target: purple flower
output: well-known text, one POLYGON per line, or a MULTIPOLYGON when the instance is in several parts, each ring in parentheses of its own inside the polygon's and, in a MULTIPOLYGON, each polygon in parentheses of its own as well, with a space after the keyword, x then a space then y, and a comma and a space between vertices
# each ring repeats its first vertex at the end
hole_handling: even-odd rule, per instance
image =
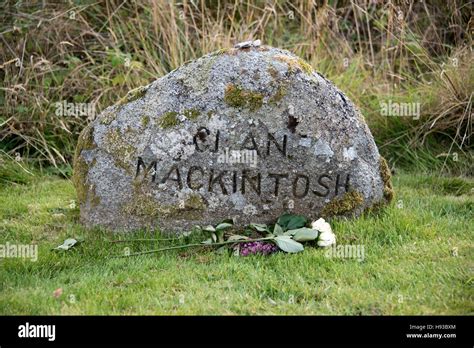
POLYGON ((272 243, 260 241, 259 241, 254 242, 242 243, 240 245, 240 256, 257 255, 255 254, 268 255, 277 251, 279 250, 277 246, 272 243))

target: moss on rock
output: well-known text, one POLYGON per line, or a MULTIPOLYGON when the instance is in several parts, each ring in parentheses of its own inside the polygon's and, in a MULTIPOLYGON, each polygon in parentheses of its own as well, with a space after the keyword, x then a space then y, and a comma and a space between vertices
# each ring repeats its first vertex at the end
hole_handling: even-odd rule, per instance
POLYGON ((95 189, 95 185, 92 186, 88 184, 87 175, 89 171, 95 164, 95 158, 89 165, 82 157, 78 159, 74 168, 74 174, 72 178, 72 181, 76 190, 77 198, 77 202, 81 205, 85 203, 89 200, 92 207, 97 207, 100 203, 100 197, 96 193, 95 189))
POLYGON ((224 101, 229 105, 236 108, 246 108, 252 111, 255 111, 261 108, 263 103, 263 95, 260 93, 247 90, 233 84, 228 84, 225 90, 224 101))
POLYGON ((200 111, 196 109, 187 109, 189 110, 185 110, 184 113, 183 113, 186 118, 190 120, 195 120, 199 117, 200 113, 200 111))
POLYGON ((112 128, 105 133, 104 140, 104 148, 108 154, 112 156, 117 167, 124 169, 130 175, 134 172, 127 162, 137 150, 134 147, 126 142, 126 140, 118 128, 112 128))
POLYGON ((391 181, 391 172, 387 162, 384 157, 380 156, 380 174, 384 185, 383 192, 384 197, 387 202, 388 203, 392 201, 394 196, 394 192, 393 187, 391 181))
POLYGON ((91 191, 89 192, 91 196, 90 203, 92 207, 96 207, 100 204, 101 200, 100 198, 96 193, 96 189, 95 184, 91 189, 91 191))
POLYGON ((104 112, 100 117, 100 124, 105 125, 110 125, 116 118, 117 114, 111 110, 110 111, 104 112))
POLYGON ((201 196, 198 194, 190 194, 184 202, 184 206, 185 210, 202 210, 206 209, 206 205, 203 200, 201 196))
POLYGON ((94 129, 91 125, 87 125, 80 134, 78 140, 75 156, 79 155, 82 150, 91 150, 97 147, 97 146, 94 140, 94 129))
POLYGON ((283 99, 283 98, 287 93, 286 85, 280 84, 277 89, 275 93, 269 100, 272 103, 276 103, 283 99))
MULTIPOLYGON (((160 128, 165 129, 171 128, 176 126, 182 122, 178 119, 179 113, 174 111, 170 111, 165 113, 158 119, 157 123, 160 128)), ((187 109, 182 112, 183 116, 192 121, 196 120, 199 117, 201 113, 198 109, 187 109)))
POLYGON ((142 126, 146 128, 148 125, 150 121, 150 120, 149 116, 145 116, 147 115, 143 116, 142 115, 141 122, 142 126))
POLYGON ((147 217, 152 220, 156 218, 160 215, 160 208, 161 204, 149 193, 145 191, 144 182, 141 180, 135 179, 132 184, 133 190, 132 195, 125 205, 122 207, 122 211, 127 214, 140 217, 147 217))
POLYGON ((310 75, 313 73, 313 69, 311 65, 301 58, 298 58, 297 61, 300 68, 301 69, 307 74, 310 75))
POLYGON ((177 217, 188 220, 198 219, 202 217, 202 212, 206 210, 206 205, 199 194, 192 194, 186 198, 182 204, 163 204, 155 199, 153 195, 144 187, 144 182, 135 180, 133 183, 133 192, 131 197, 126 204, 122 207, 122 211, 127 214, 144 218, 149 218, 151 221, 160 217, 177 217))
POLYGON ((351 213, 357 208, 362 206, 364 202, 364 197, 360 192, 354 191, 350 191, 345 193, 342 197, 334 199, 323 208, 322 215, 325 217, 335 216, 339 215, 343 215, 351 213))
POLYGON ((148 86, 141 86, 139 87, 131 90, 122 98, 118 101, 116 105, 123 105, 130 102, 134 101, 144 96, 148 90, 148 86))
POLYGON ((124 213, 134 216, 142 217, 146 217, 152 219, 157 218, 160 214, 160 208, 159 210, 160 205, 152 196, 144 195, 140 197, 138 195, 134 194, 131 200, 127 202, 123 209, 122 209, 124 213))
POLYGON ((94 150, 97 146, 94 140, 94 129, 90 124, 84 128, 79 137, 74 157, 73 166, 74 167, 72 179, 73 184, 76 190, 78 203, 81 204, 85 202, 87 198, 87 194, 88 190, 87 185, 87 175, 90 168, 95 164, 95 160, 93 160, 90 166, 82 156, 82 150, 94 150))
POLYGON ((213 57, 214 56, 218 56, 222 55, 226 53, 230 53, 232 50, 232 48, 222 48, 209 54, 209 56, 213 57))
POLYGON ((294 73, 299 70, 309 75, 313 74, 313 69, 311 65, 302 59, 300 58, 292 57, 284 55, 279 55, 275 56, 275 60, 276 59, 287 64, 288 66, 288 70, 290 73, 294 73))
POLYGON ((163 129, 171 128, 179 124, 178 113, 173 111, 171 111, 163 114, 158 121, 158 125, 163 129))
POLYGON ((278 70, 274 67, 270 65, 268 69, 267 70, 271 77, 276 80, 277 79, 279 78, 279 74, 278 70))
POLYGON ((86 179, 89 168, 89 166, 85 160, 81 156, 74 160, 74 172, 72 177, 72 181, 75 188, 76 189, 77 201, 79 204, 83 204, 86 200, 87 196, 87 190, 86 179))
POLYGON ((95 192, 95 187, 89 190, 88 182, 87 177, 89 170, 95 165, 96 161, 95 158, 89 165, 83 157, 79 157, 74 164, 74 173, 72 177, 72 181, 74 186, 76 190, 77 198, 77 202, 80 204, 84 204, 87 200, 89 193, 91 196, 91 205, 95 206, 100 203, 100 197, 97 196, 95 192))

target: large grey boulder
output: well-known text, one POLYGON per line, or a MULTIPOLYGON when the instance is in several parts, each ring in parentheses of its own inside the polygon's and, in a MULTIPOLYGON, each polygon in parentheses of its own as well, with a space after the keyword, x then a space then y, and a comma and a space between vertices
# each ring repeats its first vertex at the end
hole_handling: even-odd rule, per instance
POLYGON ((355 216, 391 200, 393 194, 387 164, 380 155, 365 121, 351 101, 329 81, 312 69, 310 65, 288 51, 264 46, 243 45, 244 47, 220 50, 188 63, 147 86, 134 91, 119 103, 106 109, 82 132, 76 151, 74 180, 81 212, 81 221, 88 226, 101 226, 109 229, 128 231, 141 228, 159 229, 170 232, 189 230, 193 225, 214 224, 231 217, 239 227, 252 222, 271 222, 284 212, 298 213, 310 217, 355 216))

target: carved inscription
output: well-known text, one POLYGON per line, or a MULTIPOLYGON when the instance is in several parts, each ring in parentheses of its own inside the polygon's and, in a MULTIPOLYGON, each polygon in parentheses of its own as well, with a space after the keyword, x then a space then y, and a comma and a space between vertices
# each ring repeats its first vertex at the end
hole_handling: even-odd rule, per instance
MULTIPOLYGON (((309 196, 316 198, 325 198, 349 191, 350 185, 350 175, 341 173, 298 173, 282 170, 278 172, 268 172, 262 169, 229 170, 217 168, 208 168, 196 165, 188 167, 184 164, 175 164, 168 168, 159 168, 160 158, 147 162, 141 157, 137 158, 135 179, 148 180, 152 183, 162 184, 181 190, 185 188, 195 191, 205 190, 210 192, 228 195, 239 192, 243 195, 272 196, 276 198, 281 196, 302 199, 309 196), (158 172, 165 173, 158 177, 158 172)), ((250 132, 240 146, 242 150, 256 151, 259 157, 278 156, 288 158, 287 147, 288 139, 286 134, 278 139, 274 134, 268 133, 263 151, 258 145, 254 135, 250 132)), ((197 152, 215 154, 219 152, 221 131, 213 133, 205 127, 200 127, 193 138, 193 143, 197 152)))

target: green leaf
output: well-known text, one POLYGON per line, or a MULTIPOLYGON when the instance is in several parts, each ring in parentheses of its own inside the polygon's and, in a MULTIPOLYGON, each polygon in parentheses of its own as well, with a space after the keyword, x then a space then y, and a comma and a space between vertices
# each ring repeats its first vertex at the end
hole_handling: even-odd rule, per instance
POLYGON ((219 224, 218 224, 215 229, 217 231, 223 230, 229 228, 233 226, 231 223, 228 223, 224 222, 219 224))
POLYGON ((306 228, 299 228, 301 229, 297 229, 288 231, 293 233, 292 235, 293 240, 300 242, 312 241, 317 239, 318 235, 318 231, 314 229, 306 228))
POLYGON ((217 241, 217 237, 216 233, 212 233, 211 236, 212 239, 215 244, 217 241))
POLYGON ((188 237, 194 232, 190 231, 186 231, 182 233, 181 236, 184 237, 188 237))
POLYGON ((276 236, 274 240, 278 247, 282 250, 288 253, 295 253, 300 252, 304 250, 304 248, 302 244, 298 242, 293 240, 290 236, 280 235, 282 236, 276 236))
POLYGON ((53 249, 56 250, 68 250, 70 249, 78 243, 79 242, 75 239, 71 238, 64 240, 63 244, 60 245, 53 249))
POLYGON ((275 224, 273 232, 274 235, 279 236, 277 235, 282 235, 284 231, 283 231, 282 227, 278 224, 275 224))
POLYGON ((291 218, 286 227, 287 230, 290 230, 304 227, 306 225, 307 221, 307 220, 305 217, 296 215, 291 218))
POLYGON ((217 238, 217 242, 221 243, 224 242, 224 230, 217 230, 215 234, 216 234, 217 238))
POLYGON ((233 241, 244 240, 249 239, 249 237, 241 235, 232 235, 226 240, 229 241, 233 241))
POLYGON ((265 224, 251 223, 250 226, 256 230, 260 232, 269 232, 268 226, 265 224))
POLYGON ((301 228, 305 226, 307 222, 307 220, 304 216, 298 215, 288 214, 284 214, 278 219, 277 224, 281 226, 284 231, 296 229, 301 228))
POLYGON ((202 242, 200 243, 202 244, 212 244, 213 242, 212 238, 210 238, 206 240, 202 242))
POLYGON ((204 226, 203 231, 210 232, 214 232, 217 230, 211 225, 209 225, 205 227, 204 226))

